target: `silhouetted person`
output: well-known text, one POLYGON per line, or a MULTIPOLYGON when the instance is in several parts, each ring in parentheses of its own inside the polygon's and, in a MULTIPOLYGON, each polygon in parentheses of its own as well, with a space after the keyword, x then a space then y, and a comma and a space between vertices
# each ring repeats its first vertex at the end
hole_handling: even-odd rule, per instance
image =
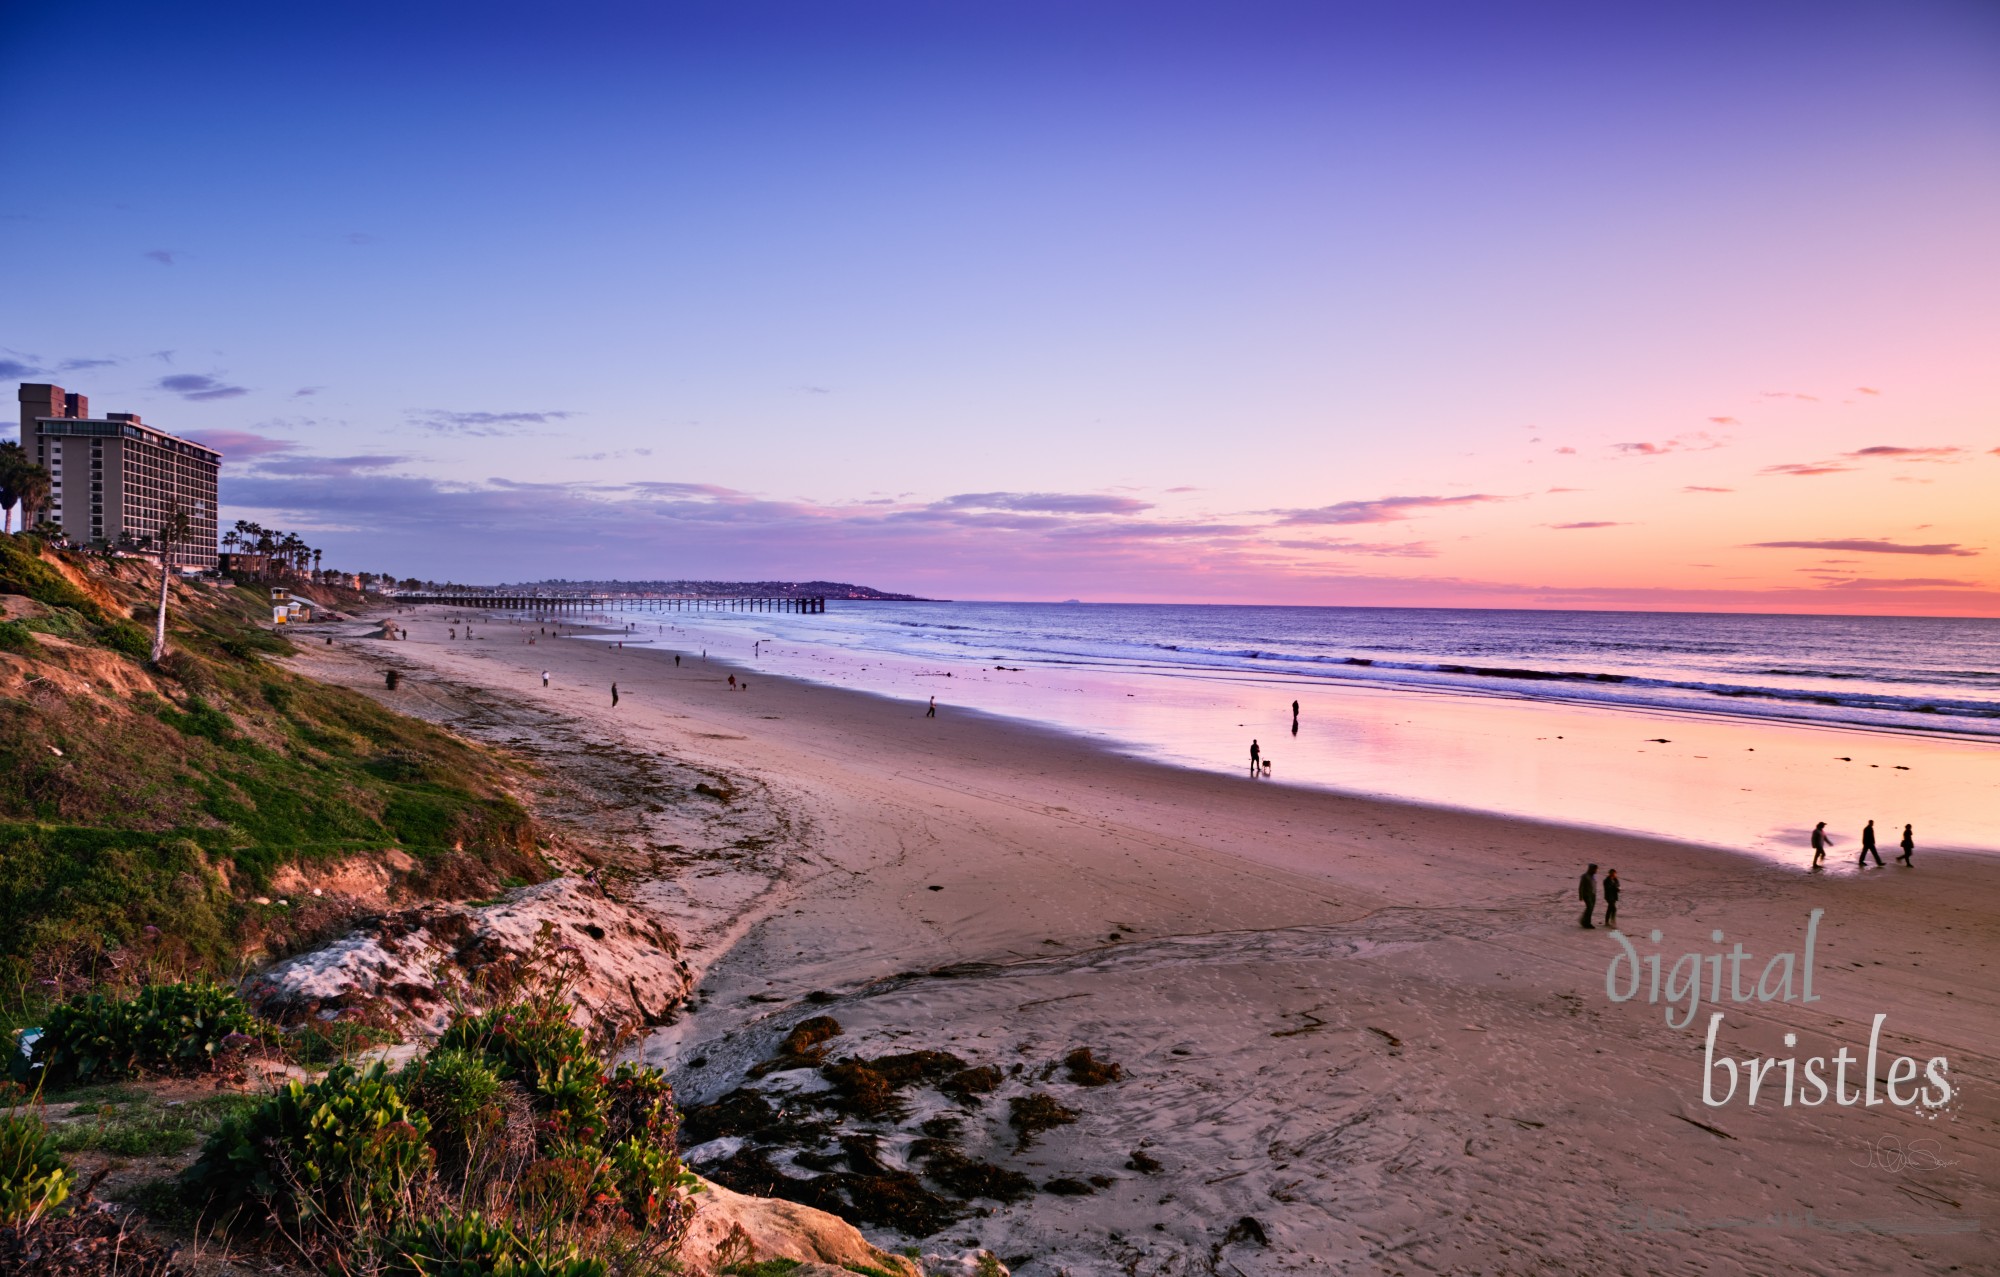
POLYGON ((1250 766, 1253 776, 1261 773, 1261 750, 1258 742, 1254 737, 1250 747, 1250 766))
POLYGON ((1292 711, 1292 715, 1295 725, 1300 715, 1300 704, 1296 699, 1291 704, 1292 711))
POLYGON ((1606 928, 1616 929, 1616 919, 1620 889, 1620 883, 1615 869, 1607 871, 1603 883, 1603 893, 1606 906, 1604 921, 1606 928))
POLYGON ((611 683, 611 703, 614 708, 619 702, 619 691, 616 683, 611 683))
POLYGON ((1901 853, 1897 858, 1898 862, 1913 867, 1914 839, 1912 825, 1906 824, 1900 840, 1901 853))
POLYGON ((677 652, 674 656, 674 663, 677 669, 681 663, 681 656, 677 652))
POLYGON ((1869 820, 1866 824, 1863 831, 1861 841, 1861 852, 1857 861, 1858 865, 1865 866, 1868 857, 1874 854, 1876 867, 1881 867, 1883 863, 1877 850, 1873 821, 1869 820))
POLYGON ((933 694, 930 699, 926 717, 934 719, 937 715, 936 698, 933 694))
POLYGON ((550 678, 550 673, 545 669, 541 674, 542 685, 546 688, 549 686, 550 678))
POLYGON ((1811 845, 1814 852, 1812 864, 1816 869, 1824 861, 1827 844, 1827 838, 1825 832, 1825 821, 1820 821, 1815 827, 1811 836, 1811 845))
POLYGON ((1593 862, 1580 877, 1578 887, 1579 897, 1584 903, 1579 925, 1586 929, 1595 929, 1592 919, 1598 895, 1596 877, 1597 865, 1593 862))

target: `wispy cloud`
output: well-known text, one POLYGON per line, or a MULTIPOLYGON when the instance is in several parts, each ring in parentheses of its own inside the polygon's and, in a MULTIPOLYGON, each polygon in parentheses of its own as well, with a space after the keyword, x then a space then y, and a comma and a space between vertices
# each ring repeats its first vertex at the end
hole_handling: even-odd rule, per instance
POLYGON ((61 361, 57 366, 60 372, 83 371, 115 366, 122 361, 109 358, 72 358, 61 361))
POLYGON ((1833 590, 1904 590, 1934 588, 1959 589, 1976 589, 1981 587, 1980 582, 1961 579, 1941 578, 1844 578, 1826 582, 1822 588, 1833 590))
POLYGON ((1135 514, 1152 508, 1152 503, 1126 497, 1091 494, 989 492, 957 494, 934 504, 940 509, 987 509, 1060 514, 1135 514))
POLYGON ((295 441, 280 439, 248 431, 223 429, 183 431, 186 438, 216 450, 224 455, 225 463, 251 460, 297 449, 299 445, 295 441))
POLYGON ((565 410, 519 411, 501 412, 428 410, 411 414, 419 427, 440 433, 452 433, 476 436, 494 436, 512 433, 525 426, 549 424, 564 421, 579 414, 565 410))
POLYGON ((1413 512, 1508 500, 1512 498, 1488 494, 1468 494, 1452 496, 1394 496, 1369 500, 1347 501, 1316 508, 1269 511, 1278 516, 1281 524, 1369 524, 1401 521, 1409 518, 1413 512))
POLYGON ((38 375, 44 371, 35 356, 21 356, 18 351, 8 356, 0 357, 0 380, 24 380, 38 375))
POLYGON ((158 379, 157 387, 191 401, 207 401, 238 397, 248 393, 246 388, 225 383, 211 376, 195 374, 176 374, 158 379))
POLYGON ((1879 389, 1866 386, 1860 386, 1856 388, 1857 393, 1870 396, 1878 396, 1882 393, 1879 389))
POLYGON ((1956 543, 1910 544, 1870 539, 1834 539, 1822 540, 1772 541, 1752 544, 1748 548, 1799 549, 1841 552, 1961 557, 1973 557, 1983 552, 1978 549, 1968 548, 1956 543))
POLYGON ((1787 463, 1764 467, 1760 472, 1764 474, 1802 476, 1813 476, 1840 473, 1852 470, 1852 466, 1843 465, 1836 462, 1818 462, 1814 463, 1787 463))
POLYGON ((1906 461, 1924 461, 1941 462, 1963 458, 1966 454, 1966 449, 1953 446, 1912 447, 1907 446, 1877 445, 1841 454, 1844 458, 1859 459, 1888 459, 1906 461))
POLYGON ((1731 493, 1736 491, 1732 488, 1701 485, 1687 485, 1681 490, 1691 493, 1731 493))
POLYGON ((322 386, 308 386, 296 389, 292 394, 291 398, 298 398, 315 396, 326 388, 322 386))
POLYGON ((1437 547, 1426 542, 1389 543, 1336 540, 1284 539, 1268 543, 1280 548, 1319 552, 1350 553, 1389 557, 1430 558, 1438 554, 1437 547))
POLYGON ((1760 393, 1762 397, 1774 399, 1788 399, 1807 402, 1820 402, 1819 398, 1813 395, 1795 392, 1776 392, 1766 391, 1760 393))
POLYGON ((262 462, 256 472, 259 476, 280 476, 288 478, 322 478, 347 479, 366 474, 371 474, 409 462, 413 458, 403 455, 381 454, 332 457, 301 455, 281 455, 262 462))
POLYGON ((1739 425, 1742 423, 1738 419, 1732 416, 1713 416, 1707 419, 1714 424, 1732 426, 1739 425))
POLYGON ((1612 521, 1578 521, 1572 522, 1543 525, 1556 530, 1574 530, 1595 529, 1625 526, 1632 526, 1627 523, 1612 521))
POLYGON ((1613 449, 1620 454, 1630 456, 1656 456, 1679 452, 1707 451, 1726 446, 1729 440, 1719 438, 1705 431, 1698 431, 1657 442, 1646 441, 1617 443, 1612 445, 1613 449))
POLYGON ((143 257, 165 266, 173 266, 181 254, 178 250, 154 249, 143 253, 143 257))

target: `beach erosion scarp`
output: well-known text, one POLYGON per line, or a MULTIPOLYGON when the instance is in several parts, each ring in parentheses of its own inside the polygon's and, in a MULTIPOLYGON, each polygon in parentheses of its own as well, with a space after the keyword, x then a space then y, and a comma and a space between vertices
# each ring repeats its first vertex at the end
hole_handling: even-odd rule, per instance
POLYGON ((1918 868, 1820 873, 1691 844, 1263 782, 1135 758, 1080 736, 813 683, 682 653, 549 639, 498 619, 478 618, 472 639, 447 638, 447 613, 406 616, 409 642, 341 638, 360 661, 393 660, 409 672, 399 697, 461 687, 525 724, 548 721, 766 793, 786 832, 767 846, 768 888, 702 904, 697 861, 652 899, 691 955, 698 983, 684 1014, 637 1048, 674 1075, 694 1166, 739 1189, 810 1198, 859 1224, 880 1244, 976 1243, 1033 1274, 1228 1262, 1268 1271, 1674 1271, 1707 1254, 1700 1220, 1763 1219, 1727 1233, 1738 1272, 1844 1265, 1914 1272, 1979 1262, 1976 1221, 1995 1207, 1996 1101, 1976 1084, 1930 1120, 1901 1109, 1703 1104, 1700 1040, 1649 1005, 1606 998, 1609 934, 1576 927, 1576 879, 1586 862, 1620 870, 1626 931, 1661 931, 1663 953, 1791 947, 1809 910, 1820 908, 1818 1004, 1728 1002, 1723 1036, 1739 1056, 1774 1056, 1786 1031, 1816 1055, 1886 1010, 1898 1055, 1943 1056, 1974 1079, 1994 1070, 1997 863, 1980 855, 1919 853, 1918 868), (1861 1154, 1885 1138, 1937 1140, 1941 1164, 1921 1178, 1884 1173, 1861 1154), (1898 1227, 1837 1227, 1883 1217, 1881 1197, 1894 1194, 1898 1227), (799 1048, 800 1027, 823 1017, 839 1029, 799 1048))

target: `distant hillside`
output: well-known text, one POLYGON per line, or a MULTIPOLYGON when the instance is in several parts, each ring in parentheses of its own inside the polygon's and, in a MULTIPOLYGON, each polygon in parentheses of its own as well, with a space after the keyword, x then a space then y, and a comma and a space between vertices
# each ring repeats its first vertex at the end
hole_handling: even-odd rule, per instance
POLYGON ((716 598, 779 598, 812 597, 886 601, 934 601, 912 595, 889 592, 862 585, 827 581, 794 581, 586 580, 553 579, 533 582, 503 584, 493 588, 501 590, 585 591, 608 594, 674 594, 716 598))

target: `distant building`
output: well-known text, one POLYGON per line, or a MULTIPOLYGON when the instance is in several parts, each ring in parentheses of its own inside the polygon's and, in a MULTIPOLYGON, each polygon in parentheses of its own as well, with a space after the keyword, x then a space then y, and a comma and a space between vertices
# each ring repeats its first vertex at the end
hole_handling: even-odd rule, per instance
POLYGON ((52 492, 44 517, 59 524, 73 542, 98 547, 155 549, 162 520, 175 502, 187 513, 191 526, 190 539, 176 550, 177 566, 212 570, 217 566, 218 526, 217 484, 221 453, 143 424, 137 414, 115 413, 96 419, 89 415, 87 397, 50 384, 22 383, 19 388, 21 443, 30 458, 50 471, 52 492))

